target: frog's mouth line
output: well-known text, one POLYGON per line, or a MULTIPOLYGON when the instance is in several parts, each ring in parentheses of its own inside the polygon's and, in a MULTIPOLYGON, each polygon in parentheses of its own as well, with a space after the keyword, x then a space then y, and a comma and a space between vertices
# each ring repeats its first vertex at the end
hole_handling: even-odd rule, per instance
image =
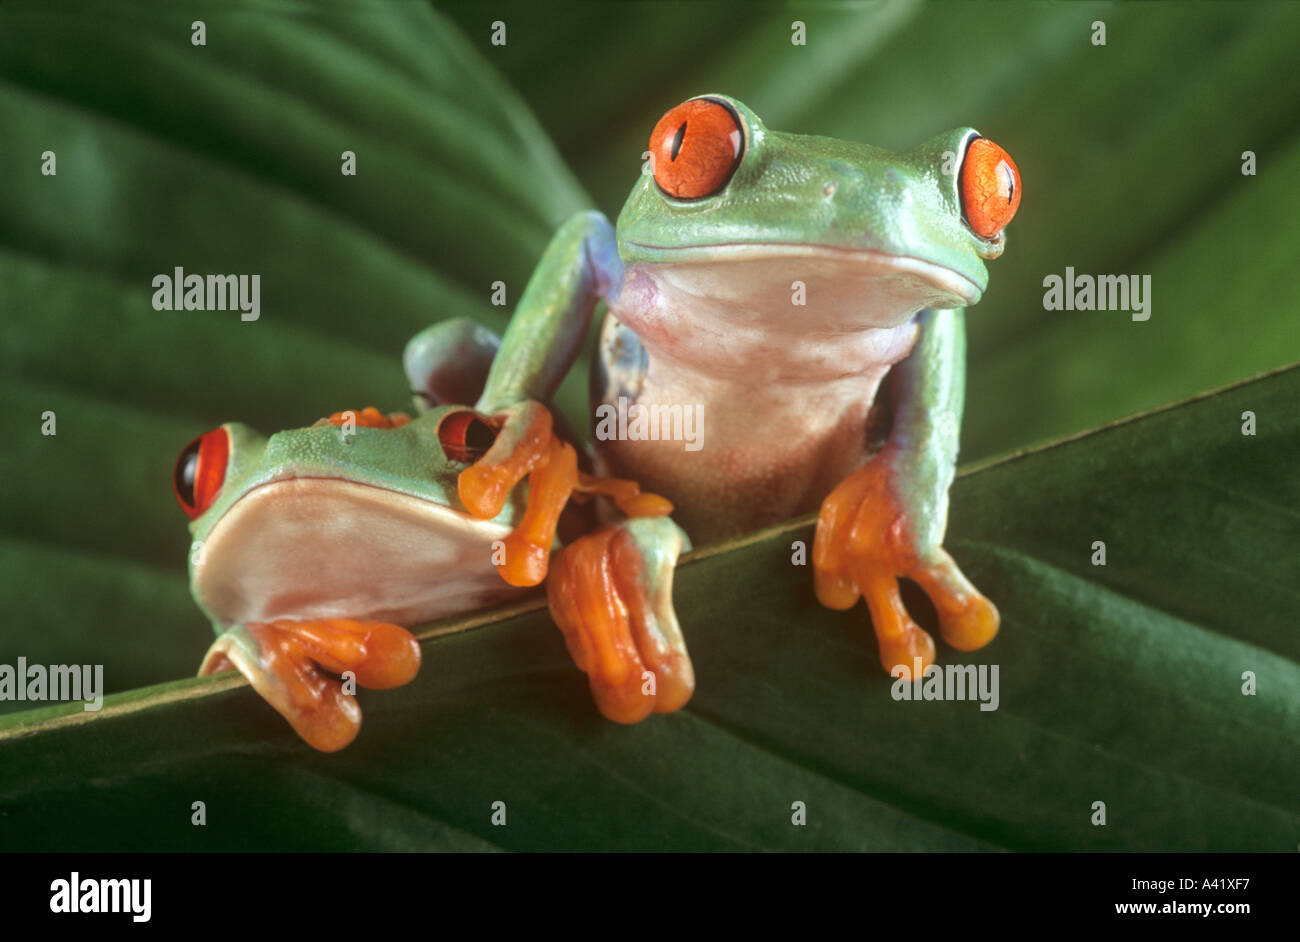
POLYGON ((958 271, 921 258, 866 248, 857 249, 815 244, 793 243, 721 243, 674 247, 628 242, 633 246, 649 253, 653 256, 644 260, 650 264, 754 260, 800 258, 870 263, 902 273, 919 276, 938 289, 952 293, 968 305, 977 303, 985 288, 958 271))
POLYGON ((509 535, 510 528, 502 523, 477 519, 448 506, 381 485, 332 478, 284 477, 254 486, 231 505, 206 536, 200 557, 191 557, 191 584, 196 599, 213 620, 225 624, 266 621, 284 617, 319 618, 354 617, 415 624, 448 614, 463 602, 508 587, 489 563, 492 543, 509 535))

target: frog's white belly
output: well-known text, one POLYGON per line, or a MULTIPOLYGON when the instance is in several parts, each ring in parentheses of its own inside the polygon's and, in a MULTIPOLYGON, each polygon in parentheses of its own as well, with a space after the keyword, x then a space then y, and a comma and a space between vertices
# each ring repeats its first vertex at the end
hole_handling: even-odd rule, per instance
POLYGON ((696 450, 688 450, 686 441, 618 439, 596 443, 603 473, 636 479, 644 489, 666 496, 675 504, 674 518, 697 543, 710 542, 815 510, 830 490, 867 460, 867 416, 885 367, 874 368, 831 389, 825 387, 763 386, 710 388, 704 383, 692 384, 680 373, 662 376, 653 364, 635 404, 645 407, 665 406, 693 411, 701 418, 696 450))
MULTIPOLYGON (((918 335, 911 308, 892 298, 857 298, 856 308, 830 269, 813 281, 805 260, 802 272, 808 280, 807 306, 792 306, 788 289, 775 298, 768 287, 754 299, 709 297, 709 272, 671 272, 633 265, 610 313, 638 335, 648 354, 648 367, 624 405, 659 408, 659 415, 691 414, 699 419, 697 441, 634 439, 630 421, 625 436, 603 441, 598 424, 596 446, 604 472, 632 478, 675 503, 674 517, 697 543, 729 536, 815 510, 832 488, 867 460, 867 418, 880 382, 892 365, 907 357, 918 335), (817 291, 838 285, 833 304, 817 304, 817 291)), ((765 276, 773 284, 789 284, 795 269, 765 276)), ((616 409, 619 389, 613 384, 601 394, 616 409)))
POLYGON ((504 601, 521 593, 503 581, 491 564, 492 541, 504 538, 510 530, 497 523, 473 520, 446 507, 397 492, 357 483, 316 478, 295 478, 257 487, 230 508, 209 534, 193 569, 194 591, 202 606, 223 625, 285 619, 346 618, 387 621, 407 627, 504 601))

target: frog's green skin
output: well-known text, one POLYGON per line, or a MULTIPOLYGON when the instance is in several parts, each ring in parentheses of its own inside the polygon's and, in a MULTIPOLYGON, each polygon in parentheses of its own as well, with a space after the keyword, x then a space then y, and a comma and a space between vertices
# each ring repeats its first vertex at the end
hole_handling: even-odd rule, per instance
POLYGON ((893 409, 887 451, 893 486, 921 556, 940 547, 957 448, 964 390, 964 307, 978 302, 988 282, 983 260, 1001 254, 1004 238, 981 239, 963 222, 957 171, 975 130, 959 127, 900 155, 857 143, 768 131, 754 112, 727 96, 706 95, 729 103, 745 125, 744 159, 724 188, 708 198, 686 201, 669 198, 646 173, 633 189, 614 230, 599 212, 580 213, 559 230, 531 278, 495 359, 478 409, 495 413, 525 398, 548 400, 578 354, 594 305, 603 298, 608 306, 599 359, 592 378, 593 406, 627 397, 631 403, 703 407, 702 448, 688 452, 681 441, 597 441, 601 471, 629 477, 674 502, 676 519, 696 541, 710 540, 813 510, 834 486, 868 459, 868 416, 882 377, 891 373, 893 409), (803 283, 806 305, 791 303, 797 282, 803 283))
POLYGON ((302 620, 341 618, 381 621, 409 626, 500 601, 519 592, 502 581, 490 564, 492 543, 507 536, 523 508, 514 496, 494 520, 477 520, 464 511, 457 496, 456 478, 464 466, 445 457, 436 429, 448 407, 439 407, 394 430, 362 427, 349 431, 327 424, 285 431, 265 438, 241 423, 227 423, 231 445, 224 483, 213 505, 191 523, 190 575, 193 595, 220 635, 231 626, 285 619, 302 620))

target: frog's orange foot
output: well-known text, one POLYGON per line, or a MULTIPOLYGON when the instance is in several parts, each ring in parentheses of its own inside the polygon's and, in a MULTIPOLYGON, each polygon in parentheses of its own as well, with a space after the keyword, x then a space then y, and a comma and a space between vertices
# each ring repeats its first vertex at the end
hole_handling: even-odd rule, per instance
POLYGON ((334 413, 317 424, 328 424, 336 426, 343 426, 351 422, 354 427, 364 427, 388 429, 396 428, 406 424, 410 421, 410 417, 404 413, 397 412, 385 415, 373 407, 367 407, 361 410, 348 410, 334 413))
POLYGON ((694 691, 694 671, 672 604, 672 576, 678 555, 686 543, 684 533, 667 517, 642 517, 607 526, 568 545, 556 556, 547 592, 551 614, 563 633, 574 663, 589 676, 589 686, 600 712, 610 720, 629 724, 644 720, 651 712, 668 713, 682 708, 694 691))
POLYGON ((578 471, 576 451, 554 433, 551 414, 543 404, 529 401, 511 408, 490 420, 500 429, 488 450, 458 477, 458 493, 463 505, 474 516, 488 520, 500 513, 512 489, 527 475, 529 482, 527 505, 519 523, 504 541, 504 549, 496 565, 503 579, 514 586, 536 586, 546 578, 559 518, 570 498, 577 492, 579 499, 598 494, 611 497, 624 512, 635 517, 652 517, 670 514, 673 506, 662 497, 641 492, 635 482, 594 477, 578 471))
POLYGON ((952 647, 965 651, 976 650, 991 641, 998 631, 999 615, 994 605, 974 588, 951 557, 939 545, 922 549, 911 536, 913 528, 894 492, 889 464, 883 454, 844 480, 823 502, 817 525, 814 549, 815 589, 821 603, 835 609, 850 609, 860 595, 866 600, 877 635, 882 665, 891 672, 901 665, 909 678, 916 658, 920 658, 922 671, 935 661, 934 640, 910 618, 899 594, 898 577, 907 577, 918 583, 934 603, 943 637, 952 647))
POLYGON ((385 689, 403 685, 415 677, 421 662, 420 646, 412 634, 396 625, 381 622, 341 619, 307 621, 284 620, 235 626, 223 633, 208 651, 198 673, 200 677, 236 667, 263 698, 282 714, 307 743, 320 751, 333 752, 351 743, 360 728, 361 712, 354 695, 355 685, 375 689, 385 689), (356 683, 338 677, 350 671, 356 683))

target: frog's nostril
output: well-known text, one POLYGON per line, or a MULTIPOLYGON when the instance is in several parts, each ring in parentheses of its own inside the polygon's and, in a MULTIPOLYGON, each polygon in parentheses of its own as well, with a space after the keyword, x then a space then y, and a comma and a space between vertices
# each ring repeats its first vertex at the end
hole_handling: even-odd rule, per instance
POLYGON ((449 413, 440 421, 437 432, 444 452, 449 459, 464 464, 473 464, 489 450, 496 439, 497 429, 486 419, 471 410, 459 410, 449 413))

